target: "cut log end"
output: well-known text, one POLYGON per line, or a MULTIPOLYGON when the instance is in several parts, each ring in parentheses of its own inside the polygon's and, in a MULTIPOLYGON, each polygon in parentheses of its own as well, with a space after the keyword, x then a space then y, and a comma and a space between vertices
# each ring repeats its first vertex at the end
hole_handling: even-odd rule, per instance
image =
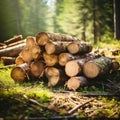
POLYGON ((80 77, 72 77, 66 82, 65 87, 66 85, 68 89, 71 90, 75 91, 79 88, 87 85, 88 83, 87 79, 84 77, 82 76, 78 76, 80 77))
POLYGON ((36 41, 38 44, 39 45, 43 46, 48 43, 50 39, 49 40, 48 34, 44 32, 41 32, 37 34, 36 37, 36 41))
POLYGON ((70 61, 66 63, 65 68, 66 75, 71 76, 69 77, 75 76, 79 73, 80 73, 82 69, 81 68, 79 64, 78 65, 77 61, 70 61))
POLYGON ((83 66, 83 71, 86 77, 90 78, 94 78, 98 76, 100 72, 100 69, 97 64, 91 61, 86 62, 83 66))
POLYGON ((26 45, 29 49, 30 48, 37 44, 36 42, 36 38, 32 36, 28 36, 26 39, 26 45))
POLYGON ((16 67, 12 69, 11 74, 12 79, 16 82, 20 82, 25 80, 26 76, 26 74, 24 70, 19 67, 16 67))
POLYGON ((75 54, 79 52, 79 48, 78 44, 77 44, 73 42, 71 43, 67 46, 67 50, 72 54, 75 54))
POLYGON ((54 54, 54 53, 56 50, 55 44, 54 44, 50 42, 45 45, 45 49, 48 55, 49 54, 54 54))

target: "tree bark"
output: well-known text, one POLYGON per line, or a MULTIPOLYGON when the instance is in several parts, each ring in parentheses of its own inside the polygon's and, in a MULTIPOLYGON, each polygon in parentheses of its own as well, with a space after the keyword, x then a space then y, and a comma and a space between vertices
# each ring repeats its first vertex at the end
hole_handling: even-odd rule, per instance
POLYGON ((1 57, 1 60, 4 65, 8 65, 15 64, 15 57, 1 57))
POLYGON ((66 42, 62 42, 56 41, 58 42, 49 42, 45 45, 45 49, 47 54, 58 54, 62 52, 65 52, 68 44, 70 43, 66 42))
POLYGON ((45 70, 45 74, 48 80, 48 86, 51 87, 52 85, 52 87, 63 83, 69 78, 65 75, 64 71, 54 67, 47 67, 45 70))
POLYGON ((106 57, 103 57, 102 55, 102 57, 91 60, 87 62, 83 65, 83 72, 86 77, 90 78, 94 78, 98 76, 107 72, 109 72, 110 68, 112 62, 111 59, 110 59, 106 57))
POLYGON ((90 44, 83 42, 85 43, 79 42, 81 43, 75 42, 70 43, 67 47, 67 50, 72 54, 77 54, 78 53, 82 54, 91 52, 92 50, 92 46, 90 44))
POLYGON ((19 65, 14 67, 11 72, 11 78, 16 82, 21 82, 25 80, 26 78, 29 79, 28 71, 30 70, 29 65, 26 63, 19 65))
POLYGON ((88 83, 87 79, 83 76, 75 76, 77 77, 72 77, 69 79, 68 80, 65 84, 65 87, 66 85, 68 89, 71 90, 76 91, 78 88, 88 85, 88 83))
POLYGON ((25 43, 21 43, 23 44, 17 44, 17 45, 6 48, 0 50, 0 57, 3 56, 11 57, 15 57, 18 56, 18 55, 22 50, 25 46, 25 43))
POLYGON ((9 39, 9 40, 4 41, 5 44, 8 45, 12 43, 18 42, 19 41, 23 39, 22 35, 16 35, 18 36, 14 36, 14 37, 9 39))

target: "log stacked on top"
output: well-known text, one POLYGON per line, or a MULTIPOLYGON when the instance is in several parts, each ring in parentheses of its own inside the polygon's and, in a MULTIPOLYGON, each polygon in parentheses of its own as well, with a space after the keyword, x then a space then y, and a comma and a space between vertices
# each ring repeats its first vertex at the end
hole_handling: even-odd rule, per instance
POLYGON ((52 86, 53 87, 60 84, 64 84, 67 88, 75 91, 81 87, 81 86, 85 86, 89 84, 89 80, 96 78, 96 77, 106 73, 113 69, 115 70, 119 68, 119 64, 118 63, 114 61, 114 63, 110 58, 103 56, 97 56, 91 53, 92 49, 92 45, 86 42, 82 41, 77 38, 71 36, 60 34, 43 32, 39 32, 35 37, 31 36, 28 36, 24 41, 24 46, 17 57, 15 61, 16 66, 13 69, 11 73, 11 77, 12 77, 14 81, 18 82, 21 81, 30 80, 36 78, 41 78, 46 77, 48 81, 48 87, 52 86))

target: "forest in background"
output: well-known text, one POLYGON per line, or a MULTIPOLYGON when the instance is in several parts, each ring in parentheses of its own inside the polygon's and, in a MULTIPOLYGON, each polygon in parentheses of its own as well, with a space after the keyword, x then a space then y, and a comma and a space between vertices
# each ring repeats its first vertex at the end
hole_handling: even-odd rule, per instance
POLYGON ((114 33, 114 23, 113 0, 5 0, 1 0, 0 3, 0 34, 0 42, 1 42, 14 36, 15 35, 22 34, 24 37, 29 36, 35 35, 39 32, 46 31, 50 32, 61 33, 71 35, 80 38, 80 39, 90 41, 95 43, 102 40, 105 36, 109 37, 113 37, 114 33))

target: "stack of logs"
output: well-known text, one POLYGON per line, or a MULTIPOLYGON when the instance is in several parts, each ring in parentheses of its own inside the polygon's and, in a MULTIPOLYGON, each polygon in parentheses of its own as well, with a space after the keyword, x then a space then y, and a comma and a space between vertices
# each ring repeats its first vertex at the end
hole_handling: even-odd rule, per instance
MULTIPOLYGON (((90 80, 95 78, 101 75, 103 75, 111 71, 111 70, 115 70, 119 68, 119 63, 114 61, 114 63, 110 58, 100 55, 96 55, 92 53, 92 45, 84 41, 82 41, 77 38, 70 36, 62 34, 51 33, 45 32, 39 32, 35 37, 31 36, 29 36, 24 40, 20 40, 16 45, 14 50, 13 48, 9 55, 5 50, 9 49, 9 47, 0 50, 0 56, 4 55, 4 57, 6 52, 8 57, 9 56, 15 56, 13 52, 17 53, 17 56, 15 60, 15 66, 12 70, 11 72, 11 76, 15 82, 29 80, 37 78, 47 78, 48 82, 48 86, 56 86, 60 84, 64 84, 68 89, 76 91, 76 90, 82 86, 84 86, 88 85, 89 81, 90 80)), ((12 43, 10 44, 15 44, 16 42, 12 43)), ((6 43, 10 41, 9 39, 6 43)))

